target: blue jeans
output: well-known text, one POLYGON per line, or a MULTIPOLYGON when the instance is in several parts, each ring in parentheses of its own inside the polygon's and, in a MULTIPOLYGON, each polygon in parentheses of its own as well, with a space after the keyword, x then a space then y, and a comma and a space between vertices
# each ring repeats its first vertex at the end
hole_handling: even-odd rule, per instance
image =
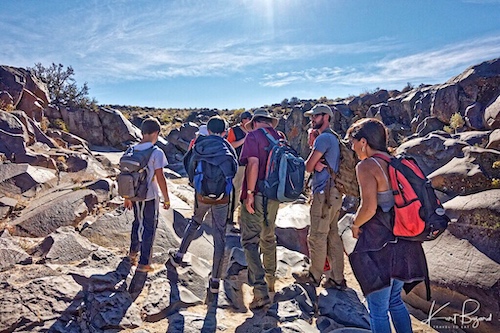
POLYGON ((411 320, 406 307, 401 298, 401 293, 404 283, 405 282, 395 279, 391 279, 391 285, 387 287, 368 294, 366 297, 368 303, 371 327, 372 333, 391 333, 391 329, 389 320, 388 311, 391 315, 391 320, 395 328, 397 333, 412 333, 411 320))
POLYGON ((207 212, 211 209, 212 217, 212 235, 214 243, 213 264, 211 278, 213 279, 217 279, 221 278, 224 257, 225 245, 225 231, 228 215, 229 203, 213 205, 203 203, 197 201, 195 204, 194 213, 184 232, 179 251, 179 255, 184 255, 189 247, 201 225, 207 212))
POLYGON ((159 200, 155 199, 147 201, 139 201, 133 203, 134 219, 132 226, 130 252, 132 253, 136 253, 140 251, 139 264, 143 265, 147 265, 151 263, 152 253, 152 249, 158 222, 158 218, 159 200))

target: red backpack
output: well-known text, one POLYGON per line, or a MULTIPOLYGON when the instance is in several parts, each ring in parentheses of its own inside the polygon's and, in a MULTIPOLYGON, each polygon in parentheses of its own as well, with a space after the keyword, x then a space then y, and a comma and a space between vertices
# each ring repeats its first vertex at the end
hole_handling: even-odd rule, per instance
POLYGON ((374 156, 382 159, 389 163, 389 177, 394 194, 395 204, 394 208, 395 214, 393 230, 394 235, 406 239, 416 241, 427 241, 436 239, 447 227, 450 221, 449 217, 445 215, 445 210, 436 195, 430 181, 423 173, 413 158, 401 156, 389 158, 386 155, 376 154, 374 156))

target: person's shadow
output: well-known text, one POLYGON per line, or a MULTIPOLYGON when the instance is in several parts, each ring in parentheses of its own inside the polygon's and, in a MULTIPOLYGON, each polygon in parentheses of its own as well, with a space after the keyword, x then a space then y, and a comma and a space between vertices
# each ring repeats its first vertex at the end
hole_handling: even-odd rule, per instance
POLYGON ((104 274, 97 274, 87 277, 74 273, 70 274, 76 283, 77 283, 83 288, 75 296, 71 304, 65 309, 61 315, 51 327, 48 332, 69 332, 86 330, 89 331, 99 331, 106 327, 119 327, 122 320, 135 299, 131 296, 127 290, 126 280, 131 268, 129 259, 124 257, 115 270, 104 274))

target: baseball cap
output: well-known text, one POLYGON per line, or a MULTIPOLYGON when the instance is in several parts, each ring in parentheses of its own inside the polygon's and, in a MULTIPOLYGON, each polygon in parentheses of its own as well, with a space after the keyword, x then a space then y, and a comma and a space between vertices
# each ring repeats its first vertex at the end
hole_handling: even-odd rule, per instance
POLYGON ((333 113, 331 109, 328 105, 324 104, 316 104, 312 109, 304 113, 304 117, 308 117, 312 115, 323 114, 327 114, 331 116, 329 117, 333 117, 333 113))
POLYGON ((205 136, 209 135, 207 127, 207 125, 203 125, 205 124, 201 125, 200 126, 198 130, 195 134, 196 135, 205 136))
POLYGON ((252 118, 252 114, 248 111, 243 111, 245 112, 242 112, 240 116, 240 120, 246 119, 250 119, 252 118))

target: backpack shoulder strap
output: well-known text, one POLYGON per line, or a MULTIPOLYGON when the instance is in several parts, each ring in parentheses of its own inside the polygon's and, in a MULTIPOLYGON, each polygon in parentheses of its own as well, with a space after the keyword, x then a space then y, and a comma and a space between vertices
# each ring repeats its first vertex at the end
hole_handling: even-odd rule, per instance
POLYGON ((376 157, 381 159, 389 163, 391 162, 392 159, 393 161, 393 158, 388 157, 382 154, 375 154, 371 157, 376 157))
POLYGON ((260 129, 265 135, 268 140, 271 144, 276 145, 278 144, 278 140, 273 137, 265 128, 260 128, 260 129))

